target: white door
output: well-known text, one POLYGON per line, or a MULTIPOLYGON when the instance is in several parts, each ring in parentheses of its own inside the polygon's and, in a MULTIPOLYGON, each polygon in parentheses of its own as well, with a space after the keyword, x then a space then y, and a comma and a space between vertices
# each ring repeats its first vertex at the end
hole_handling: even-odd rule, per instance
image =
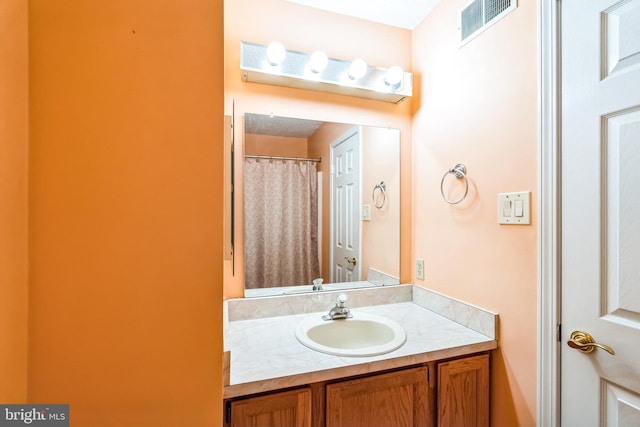
POLYGON ((640 426, 640 0, 561 0, 562 64, 562 161, 561 245, 562 249, 561 398, 561 426, 640 426), (584 335, 574 336, 575 346, 594 351, 586 354, 567 345, 576 331, 589 334, 597 344, 608 346, 615 354, 590 344, 584 335))
POLYGON ((331 143, 331 187, 332 191, 331 204, 331 275, 330 279, 331 283, 360 281, 360 248, 361 232, 360 209, 360 130, 356 128, 331 143))

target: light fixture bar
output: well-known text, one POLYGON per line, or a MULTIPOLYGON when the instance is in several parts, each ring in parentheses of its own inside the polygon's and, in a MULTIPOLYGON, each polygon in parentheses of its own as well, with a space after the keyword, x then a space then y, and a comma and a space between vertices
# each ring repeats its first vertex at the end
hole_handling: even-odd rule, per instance
POLYGON ((259 44, 241 41, 241 50, 240 65, 243 81, 327 92, 394 103, 398 103, 412 96, 412 74, 403 71, 397 83, 389 85, 387 76, 389 69, 367 66, 365 74, 361 78, 354 79, 349 77, 349 72, 352 62, 332 58, 328 58, 328 63, 325 69, 319 72, 312 71, 310 64, 312 55, 296 51, 286 50, 286 55, 281 63, 274 65, 267 59, 267 46, 259 44))

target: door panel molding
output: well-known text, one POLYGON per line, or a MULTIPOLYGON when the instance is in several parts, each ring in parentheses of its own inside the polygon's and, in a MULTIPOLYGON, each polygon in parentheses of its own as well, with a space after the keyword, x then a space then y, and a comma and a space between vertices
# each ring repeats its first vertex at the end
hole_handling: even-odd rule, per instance
POLYGON ((603 395, 603 404, 601 425, 614 426, 635 426, 640 425, 640 395, 618 386, 605 380, 602 380, 601 388, 603 395))
POLYGON ((640 106, 611 114, 603 116, 602 148, 602 219, 602 297, 601 316, 620 324, 640 329, 640 290, 636 285, 640 272, 640 266, 637 262, 640 257, 640 247, 632 243, 640 240, 640 232, 617 232, 623 228, 627 230, 640 230, 640 227, 632 227, 633 223, 640 221, 640 204, 638 200, 636 186, 622 181, 624 176, 631 177, 636 182, 640 182, 640 146, 637 142, 640 138, 640 106))
POLYGON ((640 0, 624 0, 605 10, 602 14, 602 41, 601 45, 602 59, 602 79, 640 67, 640 27, 640 0))

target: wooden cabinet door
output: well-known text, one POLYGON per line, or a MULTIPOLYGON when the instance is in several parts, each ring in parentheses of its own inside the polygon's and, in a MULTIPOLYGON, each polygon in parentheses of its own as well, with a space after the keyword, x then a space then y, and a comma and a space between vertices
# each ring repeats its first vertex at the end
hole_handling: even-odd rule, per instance
POLYGON ((311 392, 309 388, 270 394, 231 402, 230 427, 311 427, 311 392))
POLYGON ((437 394, 438 418, 438 427, 489 427, 489 354, 476 356, 445 362, 438 364, 438 390, 437 394))
POLYGON ((395 372, 326 385, 326 427, 428 427, 433 426, 434 415, 433 408, 433 393, 430 389, 428 377, 429 373, 429 366, 395 372))

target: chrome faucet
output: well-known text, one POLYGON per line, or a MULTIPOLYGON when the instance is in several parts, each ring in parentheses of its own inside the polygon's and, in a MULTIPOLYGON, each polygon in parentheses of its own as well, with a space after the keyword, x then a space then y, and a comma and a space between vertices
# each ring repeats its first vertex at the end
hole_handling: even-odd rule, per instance
POLYGON ((351 313, 349 308, 345 306, 348 297, 344 294, 340 294, 337 298, 336 305, 331 308, 330 312, 326 315, 322 316, 323 320, 329 321, 327 320, 345 319, 353 317, 351 313))

